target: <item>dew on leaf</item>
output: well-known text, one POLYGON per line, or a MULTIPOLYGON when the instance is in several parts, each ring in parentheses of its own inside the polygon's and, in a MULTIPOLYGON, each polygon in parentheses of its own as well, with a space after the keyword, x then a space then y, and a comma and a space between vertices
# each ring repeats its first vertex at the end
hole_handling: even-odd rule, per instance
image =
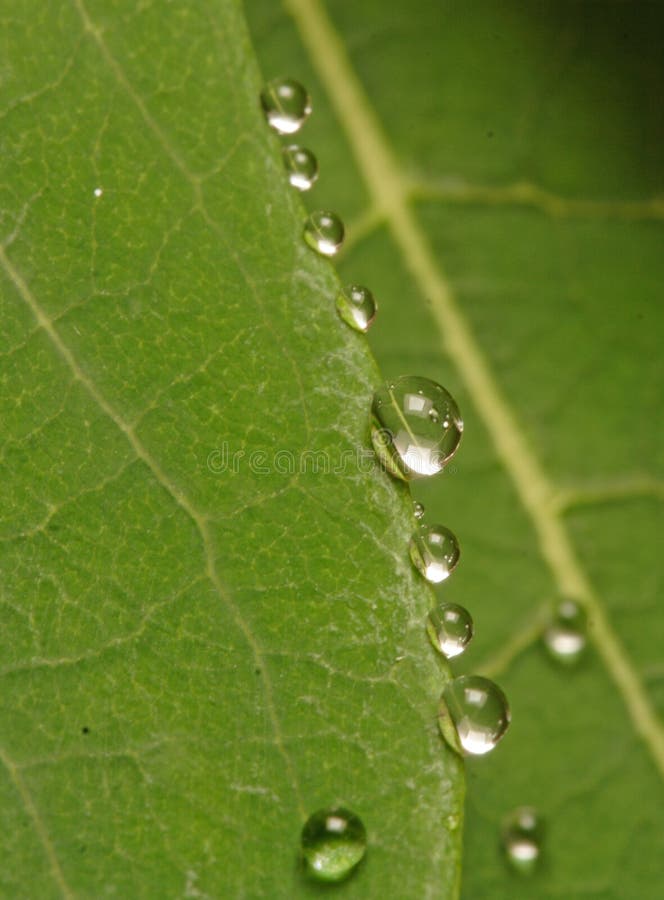
POLYGON ((464 652, 472 639, 474 632, 473 620, 469 612, 462 606, 451 603, 442 603, 429 613, 427 624, 427 632, 434 647, 448 659, 454 658, 464 652))
POLYGON ((463 431, 463 423, 456 401, 442 386, 426 378, 414 376, 404 376, 376 390, 372 406, 372 439, 377 456, 391 474, 404 480, 435 475, 441 471, 457 450, 463 431))
POLYGON ((456 567, 460 557, 460 547, 454 534, 448 529, 441 525, 421 525, 413 535, 410 542, 410 558, 415 566, 429 583, 439 583, 447 579, 456 567))
POLYGON ((543 828, 541 819, 536 810, 531 807, 524 806, 514 810, 505 817, 502 829, 502 843, 506 858, 511 867, 522 874, 530 874, 535 868, 541 853, 542 835, 543 828))
POLYGON ((372 293, 368 288, 358 285, 352 284, 343 288, 337 296, 336 307, 341 318, 354 329, 361 332, 366 332, 374 321, 377 309, 376 303, 372 293))
POLYGON ((309 150, 294 143, 283 148, 282 154, 290 185, 303 192, 310 190, 317 179, 319 174, 318 162, 315 155, 309 150))
POLYGON ((351 811, 341 807, 320 810, 312 814, 304 825, 301 836, 301 849, 308 871, 317 878, 324 881, 338 881, 347 877, 363 858, 366 850, 366 832, 362 821, 351 811))
POLYGON ((262 107, 269 125, 280 134, 292 134, 299 131, 311 112, 311 102, 307 91, 298 81, 288 78, 279 78, 271 81, 263 88, 260 97, 262 107))
POLYGON ((544 644, 552 658, 561 663, 569 665, 577 662, 584 650, 587 642, 587 618, 584 609, 576 602, 570 599, 566 599, 559 603, 554 612, 553 616, 544 633, 544 644))
POLYGON ((439 718, 439 726, 444 738, 454 750, 472 755, 483 755, 493 750, 507 731, 511 718, 508 702, 502 690, 493 682, 483 677, 474 675, 466 675, 455 678, 447 683, 442 694, 439 718))
POLYGON ((344 237, 344 227, 339 217, 333 212, 321 210, 310 213, 305 222, 303 235, 306 243, 313 249, 322 255, 330 257, 335 255, 341 247, 344 237))
POLYGON ((422 519, 425 513, 425 508, 423 504, 418 501, 413 501, 413 513, 414 517, 418 520, 422 519))

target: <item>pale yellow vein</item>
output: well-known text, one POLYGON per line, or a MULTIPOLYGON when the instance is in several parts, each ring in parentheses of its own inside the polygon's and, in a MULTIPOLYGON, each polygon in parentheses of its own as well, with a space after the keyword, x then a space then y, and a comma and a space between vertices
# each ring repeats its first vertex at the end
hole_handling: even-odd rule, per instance
POLYGON ((326 89, 338 119, 345 132, 376 209, 381 212, 411 274, 429 302, 445 348, 458 369, 534 527, 542 555, 561 594, 574 597, 586 607, 593 624, 591 634, 606 667, 618 689, 635 728, 647 746, 660 772, 664 776, 664 730, 636 673, 609 622, 602 605, 579 562, 563 522, 554 505, 555 491, 496 381, 481 348, 458 307, 426 237, 409 204, 410 183, 401 171, 388 141, 349 60, 341 40, 319 0, 284 0, 284 5, 294 19, 312 63, 326 89))
POLYGON ((20 770, 4 750, 0 748, 0 760, 4 766, 21 799, 24 807, 31 821, 48 861, 53 879, 60 890, 63 897, 67 900, 73 900, 75 895, 66 881, 54 847, 42 818, 36 806, 31 793, 21 774, 20 770))

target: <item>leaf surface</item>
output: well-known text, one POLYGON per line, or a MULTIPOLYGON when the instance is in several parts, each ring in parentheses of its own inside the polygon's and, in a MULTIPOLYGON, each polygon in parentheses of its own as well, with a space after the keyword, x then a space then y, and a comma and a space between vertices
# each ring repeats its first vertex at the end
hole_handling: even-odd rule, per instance
POLYGON ((664 758, 661 589, 662 419, 662 122, 654 103, 663 82, 661 9, 654 4, 445 4, 286 0, 284 13, 265 1, 247 3, 261 62, 268 72, 288 69, 312 84, 320 114, 306 139, 320 154, 322 173, 315 204, 331 205, 350 220, 350 244, 340 266, 343 278, 370 286, 381 305, 370 342, 386 375, 424 374, 446 385, 458 399, 467 424, 460 452, 441 479, 414 487, 430 519, 450 526, 461 539, 462 562, 439 596, 468 606, 477 624, 474 644, 453 670, 489 672, 506 690, 514 712, 511 732, 491 756, 468 762, 469 791, 462 895, 469 898, 658 898, 664 878, 664 758), (547 823, 541 867, 531 879, 511 875, 501 858, 499 827, 504 814, 522 803, 537 806, 547 823), (539 636, 552 604, 570 595, 586 606, 590 621, 588 652, 576 668, 560 669, 545 655, 539 636))
POLYGON ((334 313, 337 275, 302 242, 303 207, 286 182, 278 141, 267 129, 258 106, 259 75, 237 3, 159 4, 81 0, 58 5, 33 1, 3 6, 1 187, 2 423, 0 529, 3 709, 0 731, 0 808, 4 834, 0 894, 10 898, 99 897, 288 898, 320 894, 298 864, 299 831, 310 811, 342 803, 362 817, 370 837, 367 861, 342 891, 347 897, 388 897, 397 875, 405 896, 455 894, 463 777, 460 761, 443 744, 436 728, 436 704, 445 676, 427 645, 423 621, 432 596, 407 561, 406 547, 413 521, 408 491, 372 466, 367 454, 370 394, 380 377, 363 337, 350 331, 334 313))

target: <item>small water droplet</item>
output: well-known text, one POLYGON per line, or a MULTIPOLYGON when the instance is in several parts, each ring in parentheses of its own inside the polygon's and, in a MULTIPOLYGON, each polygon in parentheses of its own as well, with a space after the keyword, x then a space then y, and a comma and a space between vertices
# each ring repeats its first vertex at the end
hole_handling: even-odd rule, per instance
POLYGON ((319 172, 317 159, 311 151, 295 144, 284 147, 282 153, 290 184, 300 191, 308 191, 317 180, 319 172))
POLYGON ((417 520, 421 520, 424 516, 425 512, 425 508, 423 504, 418 501, 414 500, 413 503, 413 515, 417 520))
POLYGON ((366 833, 363 823, 355 814, 344 808, 318 810, 310 816, 303 828, 301 838, 302 852, 309 871, 320 880, 329 881, 338 881, 347 877, 363 858, 366 850, 366 833))
POLYGON ((307 91, 300 83, 293 79, 287 78, 279 78, 269 82, 262 91, 260 97, 262 107, 269 125, 280 134, 292 134, 299 131, 311 112, 311 102, 307 91))
POLYGON ((439 721, 441 733, 450 746, 458 752, 464 752, 471 755, 483 755, 494 749, 507 730, 511 719, 508 702, 502 690, 493 682, 481 676, 467 675, 458 677, 448 682, 442 694, 439 721))
POLYGON ((472 639, 474 632, 473 620, 469 612, 463 607, 457 604, 443 603, 429 613, 427 625, 427 631, 434 647, 448 659, 454 658, 464 652, 472 639))
POLYGON ((502 843, 509 864, 517 871, 524 874, 530 874, 535 868, 541 853, 542 834, 543 830, 542 822, 536 810, 531 807, 521 807, 512 811, 504 820, 502 831, 502 843))
POLYGON ((102 197, 103 193, 103 189, 100 187, 98 187, 94 189, 93 193, 96 198, 102 197))
POLYGON ((422 526, 413 535, 410 542, 410 556, 413 563, 428 582, 433 583, 439 583, 447 579, 457 565, 460 557, 460 550, 458 542, 454 534, 444 526, 438 525, 422 526))
POLYGON ((304 229, 304 239, 309 246, 324 256, 334 256, 342 245, 344 237, 344 225, 335 213, 324 211, 316 211, 311 213, 305 222, 304 229))
POLYGON ((587 618, 584 609, 577 603, 570 599, 565 599, 557 606, 552 619, 544 633, 544 643, 549 653, 556 661, 566 664, 573 664, 577 662, 584 650, 587 642, 587 618))
POLYGON ((372 440, 379 459, 391 474, 404 480, 435 475, 441 471, 457 450, 463 430, 463 423, 456 402, 444 388, 429 379, 415 376, 404 376, 376 391, 372 407, 372 440))
POLYGON ((351 284, 341 290, 336 301, 336 307, 341 319, 357 331, 366 332, 374 321, 377 309, 376 303, 372 292, 367 288, 359 285, 351 284))

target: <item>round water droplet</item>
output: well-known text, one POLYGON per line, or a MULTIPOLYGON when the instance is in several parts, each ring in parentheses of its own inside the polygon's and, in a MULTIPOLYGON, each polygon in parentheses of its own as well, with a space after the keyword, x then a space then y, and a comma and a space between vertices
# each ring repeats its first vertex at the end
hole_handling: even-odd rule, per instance
POLYGON ((460 557, 460 550, 458 542, 454 534, 448 529, 440 525, 434 525, 426 526, 422 525, 411 538, 410 545, 410 556, 413 563, 428 582, 433 583, 439 583, 447 579, 457 565, 460 557))
POLYGON ((336 299, 336 308, 341 318, 354 329, 365 333, 374 321, 377 309, 376 303, 372 292, 366 287, 352 284, 343 288, 336 299))
POLYGON ((462 654, 472 639, 474 632, 473 620, 469 612, 463 607, 456 604, 443 603, 429 613, 427 625, 427 631, 434 647, 442 653, 446 658, 450 659, 462 654))
POLYGON ((293 144, 284 147, 282 153, 290 184, 300 191, 308 191, 317 180, 319 172, 317 159, 311 151, 298 145, 293 144))
POLYGON ((403 376, 375 392, 372 408, 372 439, 377 456, 391 474, 404 480, 435 475, 441 471, 457 450, 463 430, 463 423, 456 402, 444 388, 429 379, 415 376, 403 376))
POLYGON ((299 131, 311 112, 311 104, 309 96, 305 88, 296 80, 288 78, 281 78, 270 81, 261 92, 260 98, 262 107, 269 125, 280 134, 291 134, 299 131))
POLYGON ((552 620, 544 632, 544 643, 551 656, 557 661, 566 664, 574 664, 580 657, 587 643, 587 618, 584 609, 572 600, 568 599, 561 602, 556 609, 552 620))
POLYGON ((331 881, 338 881, 347 877, 363 858, 366 850, 366 833, 363 823, 355 814, 344 808, 318 810, 310 816, 303 828, 301 838, 302 851, 308 870, 320 880, 331 881))
POLYGON ((494 749, 507 730, 511 718, 508 702, 502 690, 493 682, 481 676, 466 675, 458 677, 448 682, 443 692, 439 720, 440 729, 446 741, 458 752, 464 752, 471 755, 483 755, 494 749))
POLYGON ((413 501, 413 515, 417 520, 421 520, 424 516, 425 512, 425 508, 423 504, 418 501, 413 501))
POLYGON ((502 831, 502 841, 507 860, 514 869, 524 874, 529 874, 534 870, 541 853, 542 834, 543 830, 542 822, 536 811, 530 807, 520 807, 511 812, 504 820, 502 831))
POLYGON ((304 229, 304 240, 313 249, 325 256, 334 256, 342 245, 344 237, 344 225, 335 213, 325 211, 316 211, 311 213, 305 222, 304 229))

